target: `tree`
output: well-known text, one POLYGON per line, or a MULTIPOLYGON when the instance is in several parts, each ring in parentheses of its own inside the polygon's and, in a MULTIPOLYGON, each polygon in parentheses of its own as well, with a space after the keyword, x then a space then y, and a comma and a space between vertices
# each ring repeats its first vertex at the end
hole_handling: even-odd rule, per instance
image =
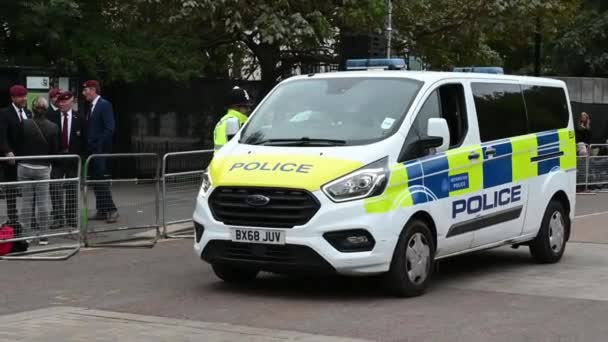
POLYGON ((437 0, 401 0, 394 1, 395 15, 395 23, 401 43, 399 47, 423 58, 435 69, 447 69, 457 65, 474 65, 493 64, 506 65, 511 71, 519 71, 533 60, 527 56, 520 58, 521 51, 533 50, 535 33, 541 33, 545 38, 554 33, 559 25, 578 4, 579 0, 437 0), (538 17, 542 25, 542 33, 538 29, 538 17))
POLYGON ((52 0, 24 1, 7 1, 2 3, 0 22, 5 30, 1 38, 0 58, 6 64, 54 67, 63 72, 79 72, 102 77, 108 80, 124 80, 128 81, 156 77, 181 80, 201 73, 203 58, 198 47, 199 41, 190 35, 187 27, 164 20, 166 11, 179 3, 175 1, 135 0, 131 1, 113 0, 84 1, 68 0, 52 0))
POLYGON ((281 78, 291 74, 293 68, 304 63, 337 63, 336 47, 339 41, 339 35, 342 29, 355 29, 366 32, 380 27, 384 14, 384 0, 318 0, 308 1, 288 0, 262 1, 255 4, 245 0, 182 0, 182 10, 171 20, 178 21, 186 21, 199 30, 204 49, 209 53, 219 47, 230 46, 235 54, 245 49, 260 68, 264 88, 268 90, 281 78))
POLYGON ((551 58, 554 71, 563 75, 582 76, 608 77, 608 51, 605 46, 608 46, 608 2, 600 0, 586 0, 571 25, 563 26, 559 36, 552 45, 551 58))

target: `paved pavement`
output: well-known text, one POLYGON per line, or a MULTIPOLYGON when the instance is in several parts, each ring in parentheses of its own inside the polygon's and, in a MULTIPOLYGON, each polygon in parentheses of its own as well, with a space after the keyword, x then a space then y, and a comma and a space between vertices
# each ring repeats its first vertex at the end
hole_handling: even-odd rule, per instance
POLYGON ((334 341, 329 336, 387 341, 605 341, 608 334, 608 226, 608 193, 592 196, 579 196, 572 240, 561 263, 553 265, 534 264, 526 248, 504 248, 443 261, 431 287, 425 296, 409 299, 397 299, 385 296, 375 279, 283 277, 267 274, 248 286, 227 285, 218 280, 207 265, 193 256, 190 241, 174 240, 160 243, 153 249, 108 249, 86 250, 67 262, 0 262, 3 279, 0 283, 0 316, 0 328, 0 340, 51 341, 94 339, 141 341, 189 340, 222 341, 297 340, 334 341), (270 329, 247 335, 250 328, 270 329), (121 313, 144 316, 121 316, 121 313))
POLYGON ((365 342, 365 340, 325 336, 277 330, 254 328, 222 323, 212 323, 171 319, 149 316, 111 312, 71 307, 56 307, 0 317, 0 341, 10 342, 19 340, 26 336, 29 342, 65 341, 68 335, 71 341, 138 341, 147 342, 151 340, 174 341, 198 341, 215 342, 238 341, 261 342, 265 341, 276 342, 294 341, 303 342, 365 342))

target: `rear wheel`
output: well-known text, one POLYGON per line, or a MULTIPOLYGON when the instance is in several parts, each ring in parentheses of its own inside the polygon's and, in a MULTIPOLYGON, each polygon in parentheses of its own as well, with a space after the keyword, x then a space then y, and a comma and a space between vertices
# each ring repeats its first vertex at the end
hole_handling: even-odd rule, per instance
POLYGON ((433 241, 431 232, 427 224, 421 220, 416 220, 409 223, 402 233, 395 249, 389 272, 385 276, 384 282, 388 290, 393 294, 400 297, 407 297, 418 296, 423 294, 430 280, 434 267, 434 254, 435 248, 433 241))
POLYGON ((530 250, 533 257, 540 263, 554 263, 560 260, 565 250, 566 244, 570 231, 570 221, 567 213, 562 204, 558 201, 553 200, 549 204, 544 215, 540 229, 536 238, 530 244, 530 250))
POLYGON ((260 271, 256 269, 239 267, 231 265, 223 264, 213 264, 212 267, 216 275, 221 279, 226 282, 235 283, 241 283, 248 282, 254 280, 259 272, 260 271))

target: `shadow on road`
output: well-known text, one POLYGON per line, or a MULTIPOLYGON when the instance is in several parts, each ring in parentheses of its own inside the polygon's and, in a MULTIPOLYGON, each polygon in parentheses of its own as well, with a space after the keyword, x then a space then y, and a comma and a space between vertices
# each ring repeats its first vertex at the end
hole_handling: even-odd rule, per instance
MULTIPOLYGON (((218 280, 207 286, 209 290, 240 295, 248 295, 263 296, 275 298, 280 297, 292 299, 309 300, 313 299, 324 300, 330 299, 351 301, 355 299, 367 300, 372 299, 394 299, 386 294, 382 285, 382 276, 365 277, 315 276, 277 275, 263 272, 255 281, 245 284, 229 284, 218 280)), ((522 247, 518 250, 503 249, 481 252, 452 258, 438 262, 437 268, 427 294, 440 290, 447 281, 466 280, 470 278, 488 276, 494 273, 501 272, 535 264, 526 247, 522 247)))

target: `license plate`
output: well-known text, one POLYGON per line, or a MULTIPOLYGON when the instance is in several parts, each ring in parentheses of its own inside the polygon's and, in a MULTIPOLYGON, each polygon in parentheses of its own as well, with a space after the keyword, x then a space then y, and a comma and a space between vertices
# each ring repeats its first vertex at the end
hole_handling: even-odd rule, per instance
POLYGON ((231 230, 232 236, 232 241, 239 242, 261 243, 264 244, 272 244, 285 245, 285 232, 277 230, 265 230, 249 229, 235 228, 231 230))

